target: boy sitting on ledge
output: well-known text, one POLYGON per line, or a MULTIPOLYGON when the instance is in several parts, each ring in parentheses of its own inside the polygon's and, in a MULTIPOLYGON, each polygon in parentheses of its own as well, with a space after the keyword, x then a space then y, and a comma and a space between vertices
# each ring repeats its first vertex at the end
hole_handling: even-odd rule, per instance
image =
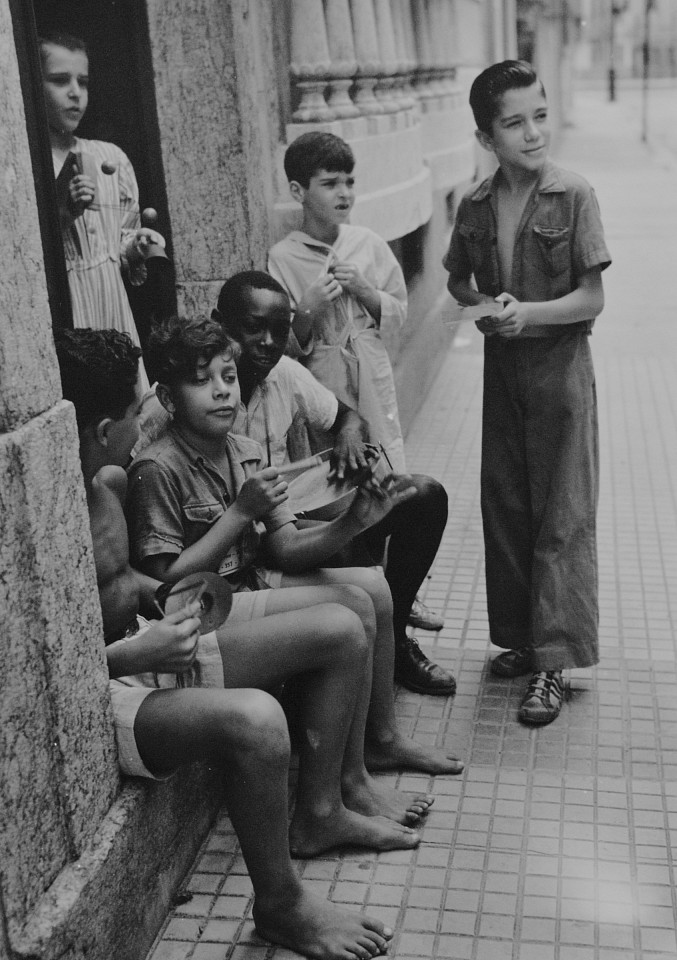
POLYGON ((144 450, 130 468, 127 508, 133 562, 148 575, 170 583, 199 570, 211 570, 226 578, 237 591, 254 589, 253 593, 236 593, 236 598, 256 605, 259 615, 307 607, 319 602, 337 602, 357 612, 374 652, 364 679, 343 767, 344 790, 350 787, 356 809, 369 816, 382 814, 404 823, 410 821, 410 802, 365 775, 367 770, 412 769, 433 774, 458 774, 464 766, 441 750, 420 744, 400 732, 394 712, 393 677, 394 648, 392 595, 381 570, 364 567, 322 568, 323 563, 416 492, 408 476, 388 477, 379 485, 370 477, 362 482, 349 509, 333 521, 298 530, 287 504, 287 483, 276 467, 263 467, 265 454, 259 443, 231 431, 241 403, 236 363, 241 350, 215 319, 172 319, 153 330, 148 347, 158 376, 157 397, 173 418, 164 435, 144 450))
POLYGON ((363 629, 355 614, 341 605, 320 602, 306 610, 276 614, 252 624, 241 619, 236 628, 225 624, 215 632, 200 637, 199 601, 150 624, 138 616, 139 610, 152 611, 158 582, 130 568, 123 504, 126 492, 125 465, 138 435, 138 350, 125 333, 79 329, 59 333, 57 346, 64 396, 75 404, 103 621, 120 766, 125 774, 166 780, 179 765, 201 759, 220 764, 228 772, 224 780, 226 802, 255 891, 254 918, 260 936, 317 960, 342 960, 347 956, 367 959, 385 952, 393 932, 374 919, 344 912, 305 890, 290 860, 287 815, 289 741, 285 717, 277 701, 260 687, 299 672, 298 660, 313 679, 306 686, 306 723, 319 769, 299 773, 299 796, 295 818, 298 843, 308 845, 315 828, 314 844, 323 846, 313 810, 320 801, 331 811, 323 843, 363 843, 413 847, 419 840, 415 832, 383 818, 360 817, 342 805, 338 767, 369 652, 363 629), (248 660, 252 677, 243 675, 248 660))

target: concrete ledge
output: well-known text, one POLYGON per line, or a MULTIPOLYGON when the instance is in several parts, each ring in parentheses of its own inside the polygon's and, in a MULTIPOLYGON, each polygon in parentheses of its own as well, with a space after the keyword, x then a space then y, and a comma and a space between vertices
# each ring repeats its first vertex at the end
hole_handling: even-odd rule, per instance
POLYGON ((8 923, 7 930, 12 960, 83 960, 136 960, 146 954, 170 907, 173 896, 191 864, 223 800, 220 771, 198 764, 185 768, 164 784, 129 779, 81 857, 63 868, 20 930, 8 923))

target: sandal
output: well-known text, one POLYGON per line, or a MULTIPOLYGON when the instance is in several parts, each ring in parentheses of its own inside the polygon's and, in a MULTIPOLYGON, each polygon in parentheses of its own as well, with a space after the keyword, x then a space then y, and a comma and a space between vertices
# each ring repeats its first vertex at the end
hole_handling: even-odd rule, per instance
POLYGON ((490 667, 490 671, 492 675, 504 678, 513 678, 531 673, 533 669, 533 660, 531 647, 523 647, 518 649, 510 649, 495 657, 491 662, 490 667))
POLYGON ((555 720, 559 715, 565 693, 565 685, 560 671, 542 671, 536 673, 532 676, 518 712, 518 720, 523 723, 531 725, 545 725, 555 720))

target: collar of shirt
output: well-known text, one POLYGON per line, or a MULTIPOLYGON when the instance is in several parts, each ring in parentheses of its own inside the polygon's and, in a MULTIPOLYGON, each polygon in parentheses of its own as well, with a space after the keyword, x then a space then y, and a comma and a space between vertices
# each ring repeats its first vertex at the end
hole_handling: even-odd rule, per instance
MULTIPOLYGON (((547 161, 541 171, 537 187, 537 193, 565 192, 565 187, 557 168, 551 161, 547 161)), ((479 202, 495 194, 498 182, 504 177, 500 166, 494 175, 485 179, 471 196, 472 201, 479 202)))

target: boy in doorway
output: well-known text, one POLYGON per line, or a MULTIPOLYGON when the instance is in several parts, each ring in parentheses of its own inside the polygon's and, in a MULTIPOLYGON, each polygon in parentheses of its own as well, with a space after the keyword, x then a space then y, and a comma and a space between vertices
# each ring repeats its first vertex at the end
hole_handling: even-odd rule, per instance
MULTIPOLYGON (((146 280, 146 261, 153 243, 165 247, 164 238, 154 230, 141 226, 138 188, 133 168, 127 156, 113 143, 83 139, 75 135, 88 107, 89 57, 86 45, 81 39, 62 32, 46 33, 39 41, 46 110, 67 273, 75 327, 113 328, 127 333, 137 346, 139 339, 123 280, 123 272, 136 287, 146 280)), ((140 379, 143 392, 149 388, 143 363, 140 359, 140 379)))
POLYGON ((473 83, 470 96, 480 146, 496 155, 498 171, 463 197, 444 264, 449 273, 448 289, 462 306, 490 305, 476 324, 485 337, 481 493, 485 545, 487 598, 491 642, 507 650, 492 661, 491 673, 504 678, 532 674, 517 716, 522 723, 534 725, 550 724, 559 714, 564 694, 563 669, 588 667, 598 662, 598 585, 595 523, 598 494, 598 437, 595 383, 589 341, 592 326, 604 303, 601 273, 610 263, 594 191, 582 177, 556 167, 548 158, 550 130, 546 97, 542 83, 527 62, 505 60, 484 70, 473 83))
MULTIPOLYGON (((137 349, 127 335, 115 331, 61 331, 56 341, 64 396, 75 404, 111 683, 111 695, 121 768, 125 774, 163 780, 182 764, 201 759, 222 765, 228 807, 255 890, 254 918, 258 932, 268 940, 314 958, 344 960, 347 955, 366 959, 386 951, 392 932, 372 918, 344 913, 305 890, 290 860, 287 816, 289 743, 285 717, 277 701, 260 687, 277 682, 290 670, 283 666, 293 640, 302 644, 306 670, 312 671, 307 704, 313 752, 326 757, 346 738, 349 718, 369 651, 360 622, 351 611, 335 604, 320 603, 310 610, 267 617, 257 622, 255 631, 247 620, 200 637, 199 602, 150 623, 138 617, 139 611, 153 612, 157 581, 130 568, 123 504, 127 482, 123 467, 138 436, 139 385, 137 349), (242 673, 247 655, 250 660, 250 678, 242 673)), ((416 833, 391 822, 407 846, 416 845, 416 833)), ((325 788, 337 771, 325 770, 326 781, 309 784, 312 795, 325 788)), ((301 817, 299 841, 311 825, 305 799, 301 817)), ((333 828, 371 819, 340 815, 333 828)), ((342 804, 336 795, 329 805, 337 813, 342 804)))

